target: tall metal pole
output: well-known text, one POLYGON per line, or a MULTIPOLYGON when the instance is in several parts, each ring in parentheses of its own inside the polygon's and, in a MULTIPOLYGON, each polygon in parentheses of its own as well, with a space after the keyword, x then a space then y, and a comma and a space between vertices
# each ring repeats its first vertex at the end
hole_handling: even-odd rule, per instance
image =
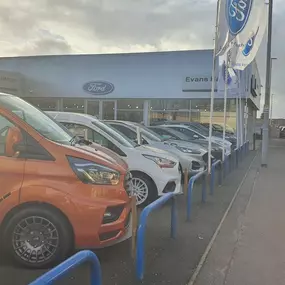
POLYGON ((274 94, 271 94, 271 98, 270 109, 270 126, 272 126, 272 122, 273 110, 273 100, 274 94))
POLYGON ((225 159, 225 145, 226 127, 226 122, 227 108, 227 104, 228 86, 228 80, 229 76, 228 72, 229 62, 229 55, 227 51, 226 55, 225 70, 225 79, 224 96, 224 104, 223 129, 223 149, 222 156, 223 162, 225 159))
POLYGON ((269 135, 269 110, 270 106, 271 80, 271 54, 272 32, 272 27, 273 5, 273 0, 269 0, 268 26, 268 34, 267 51, 266 72, 265 96, 264 111, 263 109, 264 115, 263 133, 262 140, 262 149, 261 166, 263 167, 267 167, 268 163, 268 157, 269 135))
POLYGON ((220 1, 221 0, 218 0, 217 3, 216 22, 215 32, 214 45, 213 57, 212 76, 212 80, 210 105, 210 109, 209 128, 209 134, 208 153, 208 172, 210 175, 211 171, 212 161, 211 159, 212 143, 212 130, 213 120, 214 100, 216 81, 216 71, 215 73, 216 67, 216 62, 217 56, 216 58, 217 44, 218 31, 219 21, 220 1))

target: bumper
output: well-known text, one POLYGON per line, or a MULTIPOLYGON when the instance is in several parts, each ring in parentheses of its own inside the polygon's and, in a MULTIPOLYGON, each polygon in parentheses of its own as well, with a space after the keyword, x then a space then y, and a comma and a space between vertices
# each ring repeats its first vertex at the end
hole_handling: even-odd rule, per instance
MULTIPOLYGON (((131 201, 129 200, 128 202, 116 201, 111 202, 106 205, 102 205, 100 209, 91 205, 86 204, 86 207, 84 211, 84 217, 79 211, 77 223, 73 225, 74 232, 75 236, 75 245, 76 249, 91 249, 102 248, 119 242, 123 238, 125 237, 129 230, 131 219, 131 201), (104 214, 107 209, 112 209, 112 207, 121 207, 120 213, 117 219, 108 221, 103 221, 104 214)), ((104 204, 103 200, 101 204, 104 204)))
POLYGON ((175 168, 169 169, 161 169, 161 172, 157 175, 152 174, 151 176, 153 179, 157 187, 158 195, 161 196, 167 193, 174 193, 178 194, 182 193, 182 187, 181 182, 182 178, 182 173, 180 169, 178 164, 175 168))

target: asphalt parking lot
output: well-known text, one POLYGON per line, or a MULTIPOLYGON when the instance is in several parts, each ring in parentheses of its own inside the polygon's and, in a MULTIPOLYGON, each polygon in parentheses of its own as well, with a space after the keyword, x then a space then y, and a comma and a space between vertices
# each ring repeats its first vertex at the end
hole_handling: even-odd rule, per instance
MULTIPOLYGON (((137 284, 158 285, 185 285, 190 278, 222 217, 230 202, 236 190, 247 170, 250 163, 255 156, 255 152, 251 151, 247 156, 238 169, 231 173, 224 182, 222 187, 216 187, 214 196, 207 195, 207 203, 203 204, 200 203, 201 197, 200 184, 194 190, 194 195, 192 213, 192 222, 186 223, 186 201, 184 196, 178 196, 178 228, 176 240, 171 240, 169 235, 170 229, 170 207, 166 205, 164 208, 152 214, 149 218, 149 223, 147 228, 146 251, 146 259, 145 278, 142 283, 136 281, 134 273, 134 263, 130 256, 130 242, 128 241, 112 247, 100 250, 96 252, 101 262, 104 285, 133 285, 137 284)), ((2 254, 0 256, 0 268, 1 284, 6 285, 26 285, 35 279, 45 271, 32 271, 20 268, 16 268, 7 257, 2 254)), ((58 282, 59 285, 73 285, 78 284, 82 285, 89 284, 88 266, 83 266, 76 270, 68 277, 58 282)))

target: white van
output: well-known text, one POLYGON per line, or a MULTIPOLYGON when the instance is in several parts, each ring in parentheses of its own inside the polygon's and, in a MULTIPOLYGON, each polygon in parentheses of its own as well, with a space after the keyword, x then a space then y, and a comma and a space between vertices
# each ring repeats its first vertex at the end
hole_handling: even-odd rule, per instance
POLYGON ((113 151, 121 156, 128 163, 132 176, 132 180, 133 190, 135 191, 138 205, 145 205, 154 200, 158 197, 166 193, 173 192, 178 194, 182 193, 181 180, 181 170, 179 167, 179 162, 177 158, 165 151, 148 146, 141 146, 136 144, 119 132, 101 121, 92 116, 85 114, 62 112, 45 112, 49 115, 69 129, 75 135, 80 135, 113 151))

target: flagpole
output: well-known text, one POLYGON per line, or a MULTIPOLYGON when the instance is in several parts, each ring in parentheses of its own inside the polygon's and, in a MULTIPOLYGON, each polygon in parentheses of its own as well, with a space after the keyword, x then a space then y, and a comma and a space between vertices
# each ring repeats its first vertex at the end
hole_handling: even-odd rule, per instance
POLYGON ((212 83, 211 87, 210 104, 210 109, 209 128, 209 133, 208 152, 208 172, 210 175, 211 171, 211 165, 212 167, 211 161, 212 141, 212 133, 213 119, 214 103, 214 99, 216 83, 216 62, 217 40, 218 34, 219 18, 220 4, 220 0, 218 0, 217 3, 216 21, 215 32, 214 43, 213 58, 212 65, 213 63, 212 70, 212 83))
POLYGON ((225 159, 225 146, 226 128, 226 122, 227 104, 228 86, 228 77, 229 59, 229 55, 227 51, 226 55, 225 70, 225 79, 224 96, 224 110, 223 127, 223 150, 222 154, 223 158, 223 162, 225 159))
POLYGON ((239 123, 238 113, 239 108, 238 110, 239 106, 238 95, 236 97, 236 129, 237 143, 237 147, 241 146, 240 145, 240 138, 239 123))
POLYGON ((264 110, 263 109, 264 116, 263 132, 262 139, 262 147, 261 166, 263 167, 267 167, 268 161, 268 156, 269 134, 269 110, 270 104, 271 82, 271 55, 272 33, 272 28, 273 6, 273 0, 269 0, 268 24, 268 29, 267 50, 266 71, 265 95, 264 110))

